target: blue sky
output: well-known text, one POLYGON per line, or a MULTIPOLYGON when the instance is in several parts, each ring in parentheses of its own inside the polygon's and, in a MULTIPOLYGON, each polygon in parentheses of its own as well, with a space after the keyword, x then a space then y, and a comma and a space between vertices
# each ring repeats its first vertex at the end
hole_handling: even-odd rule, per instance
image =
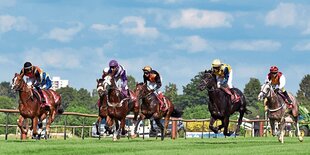
POLYGON ((15 72, 19 72, 25 61, 30 61, 35 65, 40 66, 52 76, 59 76, 70 81, 70 87, 94 89, 96 85, 96 78, 100 77, 103 69, 111 59, 116 59, 125 67, 129 75, 134 76, 137 81, 142 81, 142 66, 150 65, 161 74, 165 86, 170 82, 177 84, 180 93, 183 85, 187 85, 198 72, 209 68, 213 59, 218 58, 232 66, 234 71, 233 84, 242 90, 252 76, 263 81, 271 65, 277 65, 286 76, 287 80, 286 88, 295 94, 299 88, 299 84, 304 75, 309 74, 310 61, 310 2, 303 0, 296 1, 244 0, 128 0, 100 0, 84 1, 56 0, 52 1, 30 0, 25 1, 13 0, 0 0, 0 68, 1 72, 0 81, 11 81, 15 72))

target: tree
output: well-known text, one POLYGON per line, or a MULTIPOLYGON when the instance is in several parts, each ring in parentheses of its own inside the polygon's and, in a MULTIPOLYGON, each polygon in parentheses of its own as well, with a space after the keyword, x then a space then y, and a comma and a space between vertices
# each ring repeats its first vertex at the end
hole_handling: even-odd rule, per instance
POLYGON ((134 90, 136 87, 136 81, 134 77, 130 75, 127 76, 128 82, 128 87, 130 90, 134 90))
POLYGON ((306 74, 308 75, 305 75, 300 84, 299 83, 300 88, 297 93, 297 97, 298 101, 304 105, 308 108, 310 108, 310 74, 306 74))
POLYGON ((165 85, 164 95, 170 99, 173 104, 176 99, 178 95, 177 93, 177 89, 176 84, 170 83, 166 86, 165 85))
POLYGON ((185 107, 199 105, 207 105, 209 100, 208 98, 208 94, 207 90, 201 91, 198 88, 199 83, 200 85, 201 79, 201 78, 204 72, 199 72, 192 80, 191 78, 191 82, 184 87, 183 85, 183 95, 178 96, 176 99, 175 103, 177 106, 178 107, 182 109, 185 109, 185 107))
POLYGON ((209 118, 210 116, 210 114, 208 110, 208 106, 206 105, 197 105, 190 107, 186 107, 185 109, 182 117, 185 119, 202 119, 209 118))
POLYGON ((250 78, 250 81, 245 85, 244 92, 245 97, 246 95, 247 106, 251 106, 257 108, 260 106, 263 106, 260 104, 261 105, 256 104, 260 102, 258 102, 258 97, 257 97, 260 92, 260 85, 261 85, 259 80, 255 78, 250 78))
POLYGON ((11 87, 10 82, 1 82, 0 85, 0 96, 7 96, 11 98, 15 98, 16 97, 15 93, 11 90, 11 87))

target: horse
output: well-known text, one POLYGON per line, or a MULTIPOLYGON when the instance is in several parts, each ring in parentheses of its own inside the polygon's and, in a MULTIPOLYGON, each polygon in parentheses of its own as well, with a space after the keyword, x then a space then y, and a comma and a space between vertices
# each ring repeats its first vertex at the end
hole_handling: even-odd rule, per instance
POLYGON ((235 129, 235 134, 238 135, 240 131, 240 125, 241 125, 244 114, 247 114, 251 112, 246 108, 246 101, 245 97, 239 89, 235 88, 230 89, 239 96, 240 96, 240 100, 236 103, 232 103, 230 96, 221 89, 217 87, 217 82, 216 77, 210 70, 204 72, 201 82, 198 87, 201 91, 207 89, 209 98, 208 107, 211 117, 209 127, 213 132, 217 134, 220 129, 224 128, 224 133, 225 137, 228 136, 232 136, 230 135, 234 132, 232 131, 228 131, 229 119, 230 115, 234 114, 237 110, 239 112, 239 116, 236 131, 235 129), (221 120, 221 125, 214 127, 213 124, 214 124, 216 120, 221 120))
POLYGON ((174 117, 179 118, 181 117, 182 113, 175 109, 175 108, 171 101, 167 98, 166 99, 167 106, 168 108, 164 111, 163 112, 160 108, 160 101, 159 99, 154 92, 154 91, 150 90, 147 88, 147 84, 143 83, 137 83, 136 86, 135 92, 137 96, 137 101, 138 103, 141 99, 143 101, 142 102, 140 106, 141 110, 140 116, 138 120, 135 125, 134 134, 133 136, 132 134, 132 138, 136 137, 137 128, 139 124, 140 121, 145 119, 149 119, 153 118, 159 128, 160 128, 161 132, 161 140, 164 140, 164 137, 167 133, 167 129, 170 117, 174 117), (165 125, 163 126, 160 121, 164 116, 165 120, 165 125))
POLYGON ((285 124, 285 118, 286 116, 290 116, 292 118, 294 126, 295 126, 297 131, 296 136, 298 136, 299 141, 302 142, 303 138, 300 134, 298 119, 299 112, 298 111, 298 104, 299 104, 296 98, 290 93, 289 92, 289 97, 291 98, 293 106, 292 109, 289 109, 286 104, 281 94, 281 92, 274 90, 270 82, 266 82, 261 86, 261 90, 258 96, 258 99, 261 100, 266 99, 267 113, 268 117, 270 121, 270 124, 273 136, 278 136, 278 141, 282 143, 284 143, 284 138, 285 130, 284 132, 285 124), (278 122, 278 126, 279 132, 276 132, 275 127, 275 123, 278 122))
MULTIPOLYGON (((107 74, 109 75, 105 76, 104 80, 98 80, 97 88, 99 96, 103 99, 101 111, 102 111, 99 117, 106 117, 106 123, 109 127, 113 127, 113 141, 115 141, 120 138, 120 129, 122 129, 122 135, 126 135, 125 126, 126 117, 131 111, 134 112, 134 120, 137 120, 139 109, 136 105, 135 102, 130 102, 130 98, 126 98, 119 89, 116 85, 115 78, 114 80, 113 74, 107 74), (118 121, 121 121, 120 126, 118 121)), ((131 91, 129 91, 130 95, 133 100, 136 100, 135 94, 131 91)))
POLYGON ((19 110, 20 114, 18 123, 18 127, 20 128, 22 134, 26 134, 28 131, 23 128, 23 123, 25 119, 29 118, 32 120, 32 124, 31 129, 33 129, 33 138, 40 139, 40 133, 39 135, 37 131, 37 127, 38 125, 41 130, 42 126, 42 122, 40 122, 49 116, 48 123, 47 121, 46 128, 46 134, 45 138, 49 137, 50 126, 51 124, 54 120, 56 116, 56 114, 62 114, 63 110, 61 106, 61 97, 59 94, 52 90, 42 90, 47 102, 51 105, 49 109, 47 111, 46 107, 43 107, 38 95, 33 95, 37 92, 32 89, 28 87, 24 80, 19 74, 15 73, 15 75, 13 79, 12 80, 12 84, 11 89, 12 89, 19 92, 19 110), (36 96, 38 97, 32 97, 34 96, 32 95, 36 96))

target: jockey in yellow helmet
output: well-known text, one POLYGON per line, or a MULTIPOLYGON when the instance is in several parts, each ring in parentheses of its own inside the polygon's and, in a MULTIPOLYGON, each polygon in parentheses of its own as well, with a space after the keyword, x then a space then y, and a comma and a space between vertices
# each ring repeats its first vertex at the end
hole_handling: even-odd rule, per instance
POLYGON ((212 69, 211 69, 213 74, 216 75, 217 83, 218 88, 220 88, 225 91, 225 92, 231 96, 231 100, 233 103, 238 102, 239 98, 239 97, 234 95, 231 91, 231 88, 233 88, 232 84, 233 72, 233 71, 230 65, 222 63, 219 59, 214 59, 212 63, 212 69))

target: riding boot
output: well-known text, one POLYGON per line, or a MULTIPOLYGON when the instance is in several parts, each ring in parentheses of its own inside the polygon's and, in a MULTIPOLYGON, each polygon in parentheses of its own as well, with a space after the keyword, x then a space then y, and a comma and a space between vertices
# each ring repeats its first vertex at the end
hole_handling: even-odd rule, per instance
POLYGON ((229 95, 230 95, 231 101, 234 102, 235 98, 231 91, 229 87, 221 87, 225 92, 226 93, 229 95))
POLYGON ((289 105, 289 108, 292 108, 292 102, 287 92, 288 91, 284 91, 283 93, 286 98, 286 103, 290 104, 289 105))
POLYGON ((38 89, 37 89, 41 97, 41 101, 42 103, 46 103, 42 90, 40 88, 38 89))

